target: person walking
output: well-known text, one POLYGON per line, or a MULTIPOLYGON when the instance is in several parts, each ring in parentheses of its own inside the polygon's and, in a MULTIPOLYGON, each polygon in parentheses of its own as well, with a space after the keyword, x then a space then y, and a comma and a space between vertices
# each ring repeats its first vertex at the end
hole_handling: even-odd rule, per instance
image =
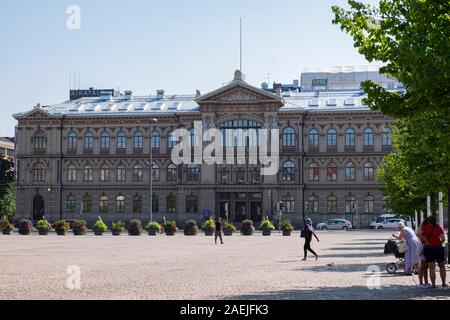
POLYGON ((417 252, 418 252, 419 262, 418 276, 419 278, 419 288, 421 288, 426 289, 431 287, 431 286, 428 281, 428 264, 423 254, 423 250, 425 242, 425 241, 420 238, 420 234, 421 234, 424 227, 428 224, 428 220, 424 219, 420 225, 418 231, 417 229, 417 234, 419 241, 417 252))
POLYGON ((428 268, 430 273, 430 277, 432 285, 432 288, 436 288, 436 264, 437 262, 440 271, 440 275, 442 282, 442 287, 447 287, 446 279, 445 258, 445 253, 443 245, 445 241, 445 237, 443 229, 437 225, 436 219, 431 216, 427 218, 428 224, 422 228, 422 232, 419 236, 425 243, 423 252, 426 260, 428 264, 428 268))
POLYGON ((217 244, 218 237, 219 239, 220 237, 221 244, 224 244, 222 237, 222 228, 223 230, 222 223, 222 218, 219 217, 215 223, 215 244, 217 244))
POLYGON ((307 257, 308 251, 315 255, 317 261, 319 257, 312 249, 311 247, 312 237, 314 236, 319 243, 320 241, 316 234, 312 225, 312 220, 307 218, 304 228, 302 232, 302 237, 306 238, 305 239, 304 250, 304 257, 303 261, 307 261, 307 257))
POLYGON ((412 275, 415 270, 419 270, 419 255, 418 257, 419 242, 420 242, 414 231, 409 227, 405 226, 404 222, 400 222, 397 227, 400 232, 399 236, 393 235, 396 239, 401 241, 405 241, 408 246, 408 250, 405 252, 404 261, 404 270, 407 275, 412 275))

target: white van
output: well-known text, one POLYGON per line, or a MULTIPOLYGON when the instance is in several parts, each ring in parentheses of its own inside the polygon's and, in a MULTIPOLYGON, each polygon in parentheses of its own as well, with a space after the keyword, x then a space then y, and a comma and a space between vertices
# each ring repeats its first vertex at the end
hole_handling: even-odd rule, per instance
MULTIPOLYGON (((384 222, 388 220, 397 218, 399 216, 392 214, 382 214, 376 221, 371 223, 370 226, 371 229, 376 229, 379 225, 379 224, 384 222)), ((416 227, 412 224, 410 219, 408 217, 404 217, 405 222, 406 226, 412 227, 412 228, 416 227)))

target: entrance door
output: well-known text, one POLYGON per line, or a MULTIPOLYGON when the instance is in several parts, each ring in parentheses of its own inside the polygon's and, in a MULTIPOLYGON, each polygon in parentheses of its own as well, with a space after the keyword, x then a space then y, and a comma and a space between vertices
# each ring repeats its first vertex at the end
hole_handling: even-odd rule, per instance
POLYGON ((236 200, 235 203, 235 221, 237 222, 241 222, 247 218, 246 215, 247 214, 246 207, 246 201, 238 200, 236 200))
POLYGON ((40 195, 36 195, 33 200, 33 220, 39 220, 43 218, 45 211, 45 202, 44 198, 40 195))
POLYGON ((262 203, 259 201, 252 201, 251 204, 251 220, 256 223, 257 222, 262 222, 263 217, 262 210, 262 203))

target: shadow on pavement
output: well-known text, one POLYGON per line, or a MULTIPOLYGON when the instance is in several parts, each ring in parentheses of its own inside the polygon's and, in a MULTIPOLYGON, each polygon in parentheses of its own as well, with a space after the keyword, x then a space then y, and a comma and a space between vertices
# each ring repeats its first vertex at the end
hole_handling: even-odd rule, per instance
POLYGON ((320 258, 359 258, 378 257, 384 257, 386 256, 383 251, 384 250, 377 250, 380 252, 376 253, 375 252, 365 253, 354 253, 334 254, 320 254, 320 252, 318 252, 320 258))
POLYGON ((371 251, 383 251, 384 247, 380 246, 373 246, 369 247, 365 246, 367 247, 334 247, 326 249, 326 251, 350 251, 355 250, 366 251, 364 250, 371 251))
POLYGON ((353 264, 336 264, 307 266, 295 269, 299 271, 320 272, 365 272, 369 266, 378 266, 382 272, 385 270, 386 264, 364 264, 357 263, 353 264))

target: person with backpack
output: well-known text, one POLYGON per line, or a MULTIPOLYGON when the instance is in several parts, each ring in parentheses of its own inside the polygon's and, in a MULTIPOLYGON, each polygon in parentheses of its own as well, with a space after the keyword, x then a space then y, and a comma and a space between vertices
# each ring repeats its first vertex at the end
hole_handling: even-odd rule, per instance
POLYGON ((315 255, 317 261, 319 257, 312 249, 311 247, 312 237, 314 236, 319 243, 320 241, 316 234, 312 225, 312 221, 311 219, 307 219, 301 232, 301 237, 305 238, 304 251, 304 257, 303 261, 307 261, 307 257, 308 251, 315 255))

